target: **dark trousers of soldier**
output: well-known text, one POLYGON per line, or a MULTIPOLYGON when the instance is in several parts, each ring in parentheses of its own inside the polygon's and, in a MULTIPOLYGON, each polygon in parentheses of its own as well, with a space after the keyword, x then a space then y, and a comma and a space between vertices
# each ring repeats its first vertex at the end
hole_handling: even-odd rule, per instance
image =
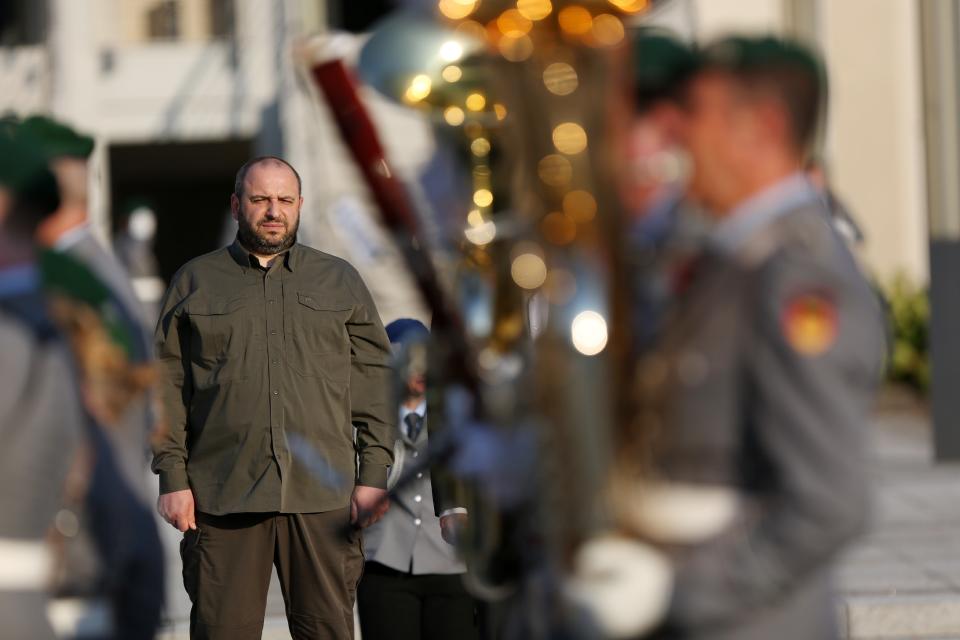
POLYGON ((191 601, 191 639, 196 640, 257 640, 261 637, 272 567, 276 566, 284 599, 289 628, 294 640, 351 640, 354 634, 353 606, 356 596, 356 588, 363 571, 363 556, 359 532, 349 528, 349 507, 322 513, 302 514, 251 513, 217 516, 197 513, 197 530, 186 532, 181 543, 184 584, 191 601))
POLYGON ((478 640, 480 636, 477 624, 476 602, 465 590, 460 576, 432 574, 418 575, 397 571, 377 562, 368 562, 359 588, 357 601, 363 640, 478 640))

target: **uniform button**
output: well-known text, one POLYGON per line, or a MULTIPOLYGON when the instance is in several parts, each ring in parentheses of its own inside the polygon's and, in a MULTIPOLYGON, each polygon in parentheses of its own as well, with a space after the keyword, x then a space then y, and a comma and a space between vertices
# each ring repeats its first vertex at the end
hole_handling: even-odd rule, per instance
POLYGON ((271 335, 276 335, 277 333, 277 331, 275 330, 271 330, 271 335))
POLYGON ((416 476, 417 478, 418 479, 419 479, 423 477, 423 473, 422 472, 418 472, 416 476))
POLYGON ((422 522, 421 519, 418 518, 414 520, 414 524, 417 526, 420 526, 422 522))
POLYGON ((422 500, 422 496, 418 495, 417 494, 414 498, 414 501, 418 503, 420 503, 422 500))
POLYGON ((271 300, 268 300, 269 305, 270 304, 274 304, 275 301, 273 299, 269 299, 271 300))
POLYGON ((413 452, 413 456, 414 458, 418 457, 419 453, 419 452, 414 451, 416 452, 413 452))
POLYGON ((279 393, 279 391, 278 390, 274 390, 273 393, 273 395, 278 395, 279 393))

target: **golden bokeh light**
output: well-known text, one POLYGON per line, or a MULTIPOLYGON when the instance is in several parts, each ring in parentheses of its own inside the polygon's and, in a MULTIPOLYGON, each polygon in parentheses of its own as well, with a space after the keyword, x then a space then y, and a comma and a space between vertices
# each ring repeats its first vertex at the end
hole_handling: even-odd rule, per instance
POLYGON ((625 32, 623 24, 621 20, 615 16, 608 14, 601 14, 594 18, 592 26, 592 35, 599 45, 612 46, 621 42, 625 36, 625 32))
POLYGON ((473 203, 482 208, 489 207, 493 201, 493 196, 491 190, 484 188, 476 190, 473 195, 473 203))
POLYGON ((528 59, 533 52, 534 46, 532 39, 528 35, 523 35, 519 37, 505 36, 499 40, 498 47, 504 58, 512 62, 520 62, 528 59))
POLYGON ((462 70, 458 65, 449 65, 444 68, 441 73, 442 78, 446 81, 452 83, 459 81, 463 75, 462 70))
POLYGON ((432 86, 430 78, 427 75, 421 74, 414 77, 411 81, 406 91, 404 96, 407 102, 413 103, 420 102, 430 94, 432 86))
POLYGON ((475 156, 484 157, 489 154, 491 146, 489 141, 485 138, 480 137, 474 140, 470 145, 471 151, 475 156))
POLYGON ((568 159, 561 155, 557 154, 550 154, 541 159, 538 164, 538 174, 541 180, 546 184, 551 186, 560 187, 569 183, 572 178, 573 169, 571 164, 568 159))
POLYGON ((454 83, 458 81, 462 78, 463 74, 461 67, 454 65, 448 65, 441 71, 441 75, 444 80, 450 83, 454 83))
POLYGON ((453 20, 459 20, 465 18, 473 13, 479 3, 479 0, 439 0, 438 5, 439 11, 447 18, 453 20))
POLYGON ((540 227, 544 237, 550 242, 556 245, 566 245, 571 243, 576 238, 577 230, 576 224, 569 216, 562 212, 551 212, 541 220, 540 227))
POLYGON ((553 8, 550 0, 517 0, 517 9, 521 15, 529 20, 536 21, 544 19, 551 13, 553 8))
POLYGON ((544 84, 549 91, 556 95, 564 96, 573 92, 577 89, 579 80, 575 69, 569 64, 562 62, 556 62, 547 66, 543 73, 543 80, 544 84))
POLYGON ((447 123, 452 126, 459 126, 465 121, 465 113, 460 107, 452 106, 445 109, 443 113, 444 118, 447 123))
POLYGON ((638 13, 648 8, 649 4, 649 0, 608 0, 609 4, 626 13, 638 13))
POLYGON ((530 32, 532 25, 531 20, 527 18, 516 9, 508 9, 501 14, 497 19, 497 26, 500 32, 505 36, 516 38, 523 36, 530 32))
POLYGON ((584 355, 593 356, 603 351, 608 341, 607 323, 603 316, 596 311, 588 310, 580 313, 575 317, 571 325, 571 338, 574 348, 584 355))
POLYGON ((563 199, 563 210, 574 222, 581 223, 589 222, 595 217, 597 210, 597 204, 595 199, 588 191, 582 190, 574 190, 567 193, 563 199))
POLYGON ((482 111, 486 104, 486 99, 481 93, 471 93, 466 99, 465 103, 467 108, 472 111, 482 111))
POLYGON ((505 106, 499 103, 494 103, 494 111, 497 119, 501 121, 505 119, 507 115, 507 110, 505 106))
POLYGON ((467 216, 467 220, 468 224, 472 227, 477 227, 483 225, 486 221, 481 213, 479 209, 472 209, 467 216))
POLYGON ((523 289, 531 290, 536 289, 543 285, 547 276, 547 268, 543 258, 534 253, 527 252, 519 255, 514 259, 511 265, 511 275, 515 283, 523 289))
POLYGON ((568 34, 576 36, 581 36, 591 31, 593 19, 589 11, 583 7, 578 5, 572 5, 561 10, 557 17, 561 29, 568 34))
POLYGON ((555 147, 562 153, 569 155, 580 153, 587 147, 587 136, 585 131, 579 124, 572 122, 566 122, 555 127, 552 133, 552 139, 555 147))

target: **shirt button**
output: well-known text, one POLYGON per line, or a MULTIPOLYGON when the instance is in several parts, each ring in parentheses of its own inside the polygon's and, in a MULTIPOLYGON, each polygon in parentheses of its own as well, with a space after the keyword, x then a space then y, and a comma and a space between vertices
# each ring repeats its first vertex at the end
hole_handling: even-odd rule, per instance
POLYGON ((278 365, 280 364, 279 360, 275 360, 271 363, 274 365, 278 365))
POLYGON ((269 299, 271 300, 268 300, 269 305, 270 304, 274 304, 275 301, 273 299, 269 299))
POLYGON ((422 522, 421 519, 418 518, 414 520, 414 524, 417 526, 420 526, 422 522))
POLYGON ((271 335, 276 335, 277 333, 277 331, 275 330, 271 330, 271 335))
POLYGON ((413 456, 414 458, 418 457, 419 453, 419 452, 414 451, 416 452, 413 452, 413 456))
POLYGON ((423 473, 422 472, 418 472, 416 476, 417 478, 418 479, 419 479, 423 477, 423 473))
POLYGON ((417 494, 414 498, 414 501, 418 503, 420 503, 422 500, 422 496, 418 495, 417 494))
POLYGON ((279 394, 279 391, 278 390, 274 390, 273 392, 273 396, 274 394, 275 396, 279 394))

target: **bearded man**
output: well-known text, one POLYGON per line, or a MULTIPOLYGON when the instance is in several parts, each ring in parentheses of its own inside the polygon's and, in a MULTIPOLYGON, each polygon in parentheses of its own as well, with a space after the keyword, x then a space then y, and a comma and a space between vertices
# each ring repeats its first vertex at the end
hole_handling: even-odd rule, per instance
POLYGON ((162 390, 169 431, 155 451, 153 469, 160 477, 159 513, 185 535, 181 544, 184 583, 191 600, 191 638, 260 638, 272 565, 279 573, 291 635, 297 639, 353 638, 353 602, 364 563, 358 530, 378 520, 386 509, 385 491, 393 444, 389 381, 390 345, 373 302, 357 271, 345 261, 296 243, 302 199, 300 177, 292 166, 280 158, 268 156, 251 159, 238 171, 230 209, 240 228, 233 245, 189 261, 174 277, 166 295, 156 333, 156 348, 163 372, 162 390))

